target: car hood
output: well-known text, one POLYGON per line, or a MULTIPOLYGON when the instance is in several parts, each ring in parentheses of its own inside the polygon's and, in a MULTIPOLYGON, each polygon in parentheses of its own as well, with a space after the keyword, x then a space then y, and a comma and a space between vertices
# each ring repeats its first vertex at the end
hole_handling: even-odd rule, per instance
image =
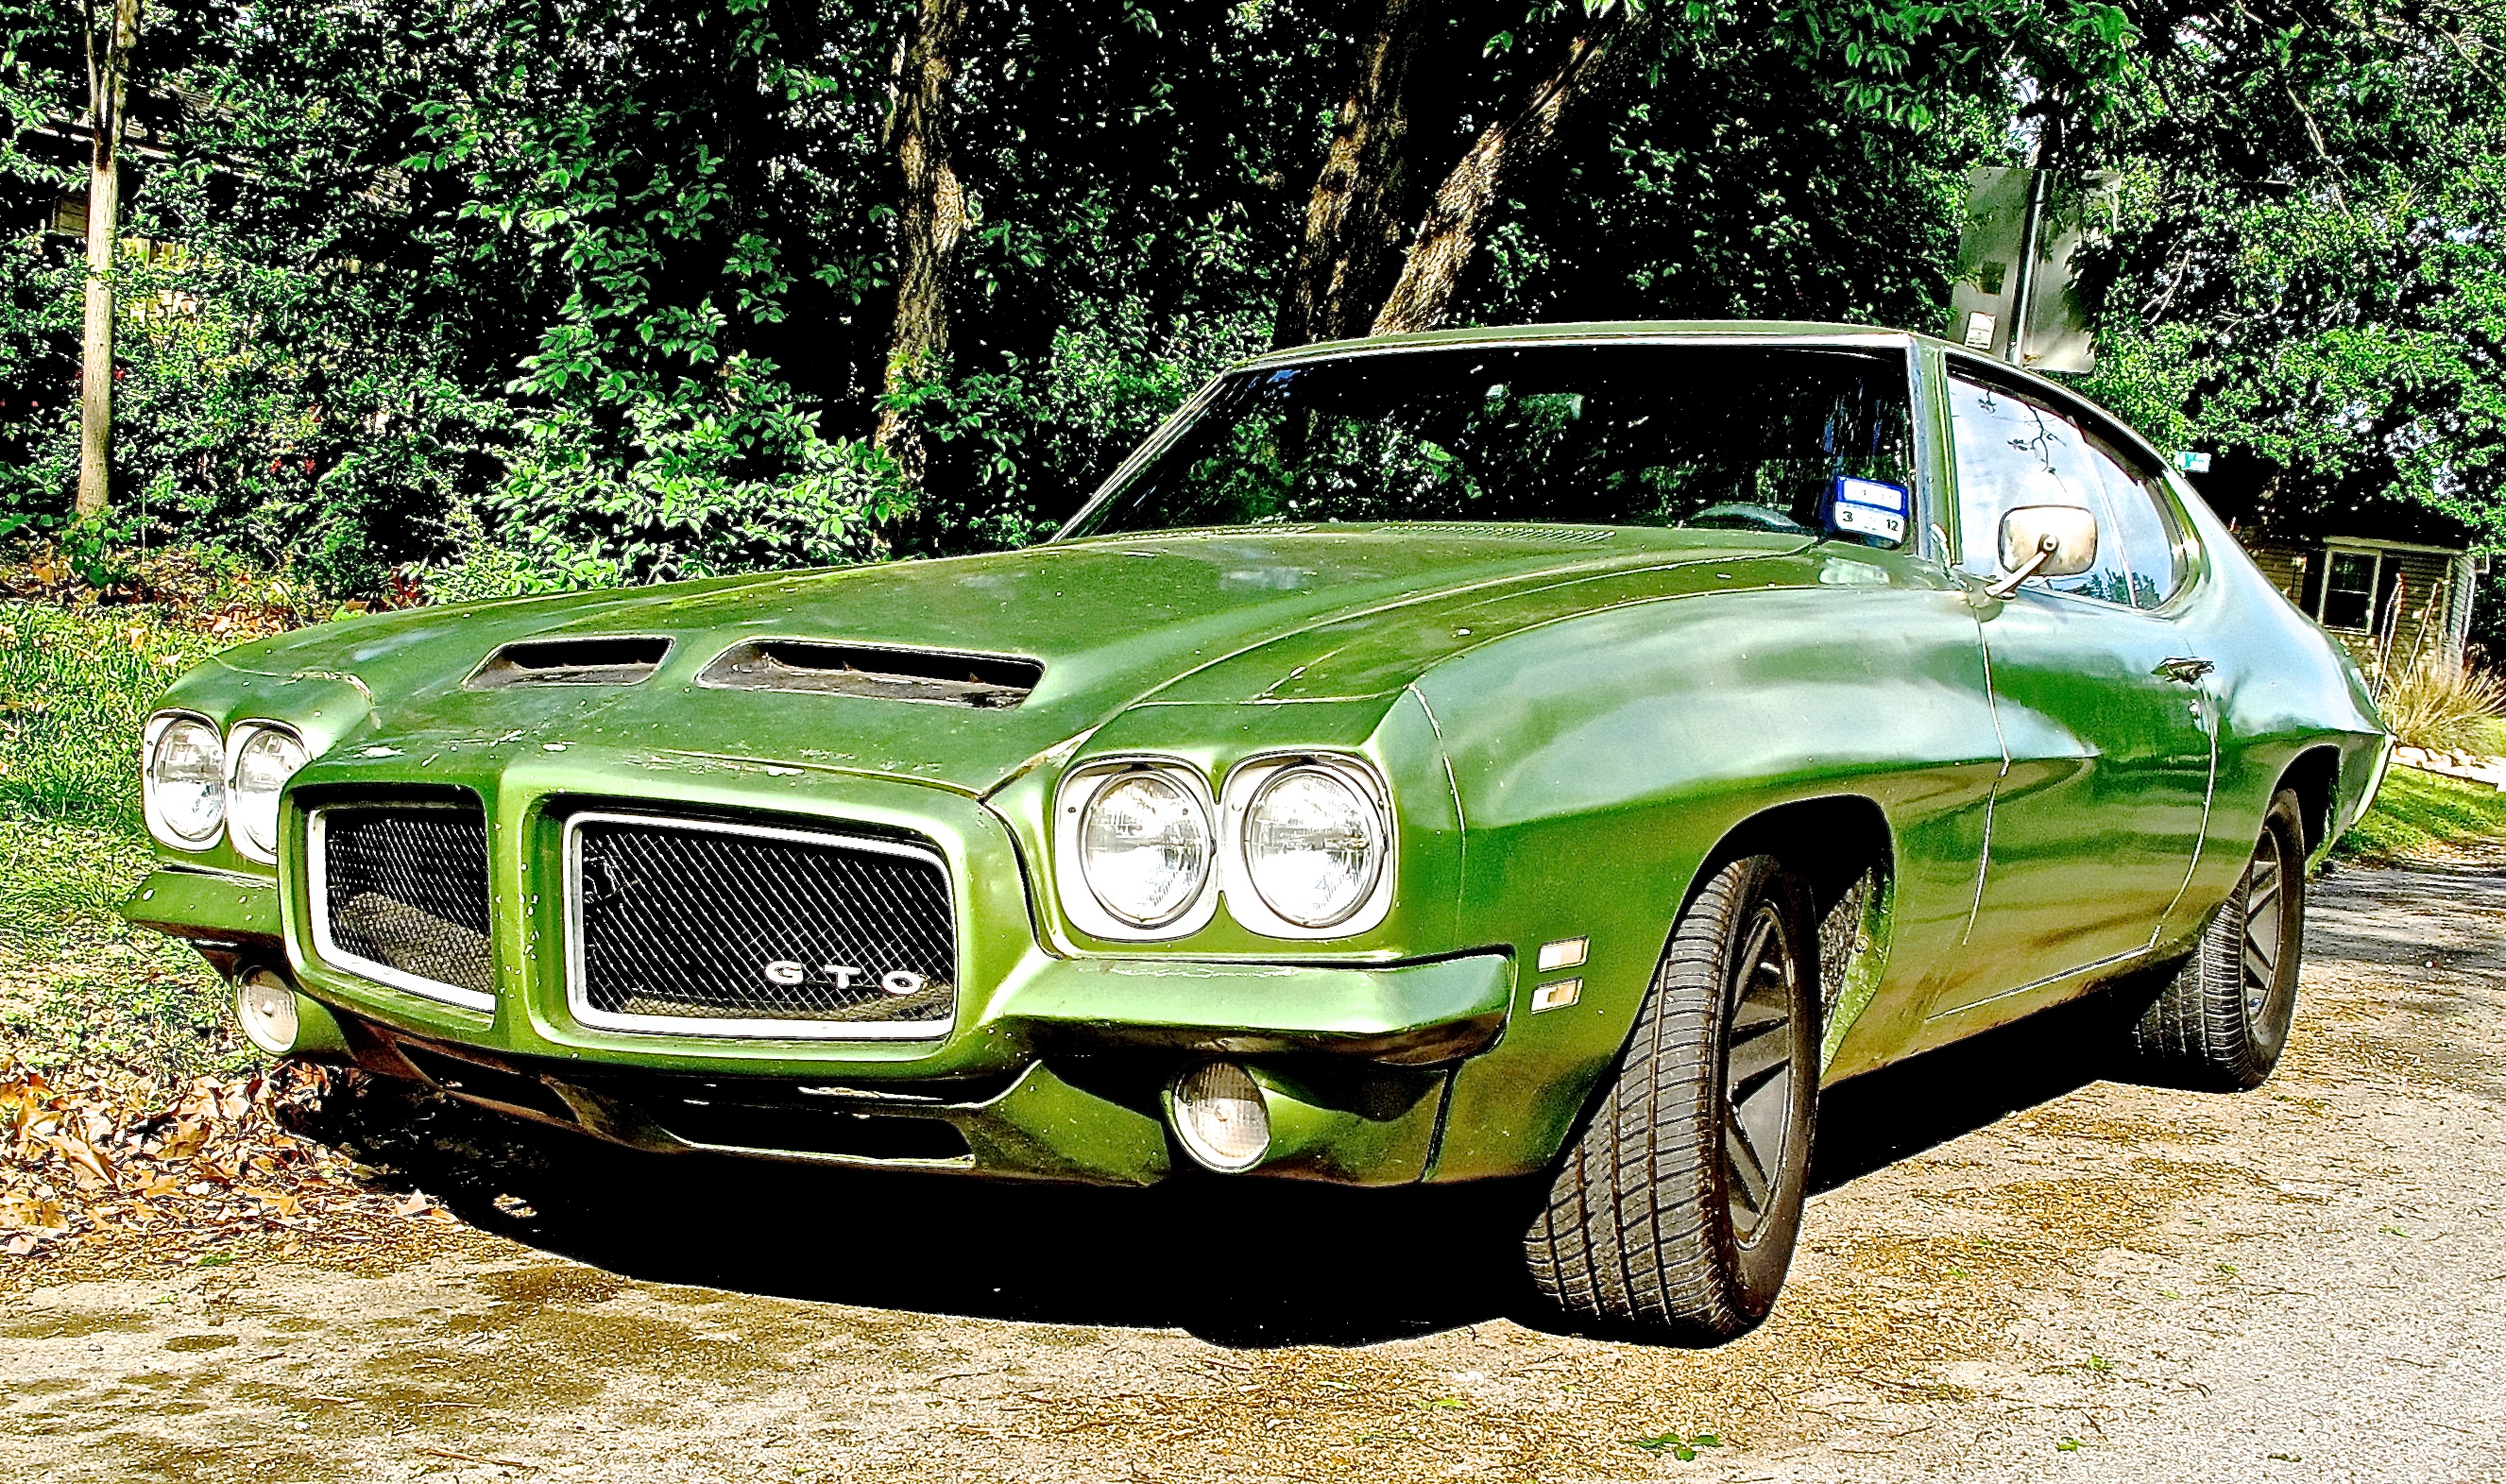
POLYGON ((1212 531, 1091 540, 1006 553, 395 612, 326 625, 244 646, 212 663, 271 701, 287 686, 326 680, 354 687, 370 706, 354 736, 366 745, 487 738, 547 745, 588 744, 798 763, 912 778, 980 794, 1130 706, 1162 698, 1206 704, 1277 702, 1314 657, 1366 652, 1339 695, 1393 693, 1441 657, 1520 624, 1448 625, 1450 611, 1543 622, 1575 610, 1733 582, 1732 568, 1801 551, 1802 538, 1750 532, 1412 525, 1212 531), (697 674, 734 643, 760 638, 980 653, 1040 662, 1043 672, 1020 705, 991 708, 854 695, 714 688, 697 674), (642 682, 478 689, 464 684, 499 646, 526 639, 639 634, 670 639, 668 658, 642 682))

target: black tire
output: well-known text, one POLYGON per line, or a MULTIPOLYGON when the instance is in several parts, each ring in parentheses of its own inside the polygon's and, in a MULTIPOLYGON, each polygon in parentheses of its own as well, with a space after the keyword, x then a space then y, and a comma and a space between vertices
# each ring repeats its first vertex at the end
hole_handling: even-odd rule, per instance
POLYGON ((1771 856, 1758 855, 1721 867, 1680 916, 1621 1061, 1553 1179, 1546 1205, 1524 1237, 1529 1275, 1544 1297, 1570 1319, 1601 1329, 1707 1345, 1728 1340, 1763 1321, 1782 1285, 1798 1235, 1815 1116, 1818 1044, 1818 945, 1808 885, 1771 856))
POLYGON ((2218 1090, 2249 1090, 2267 1079, 2282 1055, 2293 1018, 2304 943, 2306 845, 2301 802, 2293 791, 2281 790, 2273 800, 2246 869, 2200 940, 2197 950, 2130 1030, 2130 1048, 2143 1070, 2166 1082, 2218 1090))

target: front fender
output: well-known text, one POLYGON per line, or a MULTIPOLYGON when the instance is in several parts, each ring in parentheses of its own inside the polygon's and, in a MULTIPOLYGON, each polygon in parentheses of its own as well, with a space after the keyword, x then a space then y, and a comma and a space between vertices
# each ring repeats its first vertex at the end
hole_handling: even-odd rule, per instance
POLYGON ((1800 584, 1637 603, 1535 629, 1440 666, 1416 685, 1450 758, 1463 826, 1462 925, 1475 939, 1512 944, 1528 968, 1546 942, 1589 940, 1574 1004, 1533 1012, 1532 989, 1567 976, 1524 974, 1505 1043, 1459 1073, 1437 1178, 1534 1171, 1554 1156, 1627 1038, 1679 909, 1718 846, 1744 822, 1779 807, 1839 796, 1870 801, 1886 819, 1892 854, 1892 930, 1876 987, 1833 1046, 1832 1077, 1877 1066, 1902 1046, 1958 960, 1954 949, 1974 907, 1987 801, 2002 762, 1972 609, 1937 570, 1888 553, 1807 556, 1800 584))

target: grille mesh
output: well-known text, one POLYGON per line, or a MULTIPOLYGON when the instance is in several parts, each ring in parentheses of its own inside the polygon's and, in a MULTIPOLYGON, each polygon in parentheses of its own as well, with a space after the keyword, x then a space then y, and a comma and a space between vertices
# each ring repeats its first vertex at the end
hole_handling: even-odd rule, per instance
POLYGON ((330 942, 338 950, 411 976, 479 995, 493 995, 494 975, 488 936, 490 906, 483 813, 472 807, 340 807, 323 812, 324 904, 330 942))
POLYGON ((936 859, 826 837, 734 832, 667 821, 595 817, 577 822, 580 1001, 596 1016, 702 1021, 744 1020, 910 1027, 948 1022, 953 1010, 955 944, 946 871, 936 859))

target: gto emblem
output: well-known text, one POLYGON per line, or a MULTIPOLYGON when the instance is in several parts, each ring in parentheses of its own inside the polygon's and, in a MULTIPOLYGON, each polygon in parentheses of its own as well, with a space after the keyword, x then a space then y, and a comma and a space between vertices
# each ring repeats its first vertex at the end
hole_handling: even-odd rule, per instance
MULTIPOLYGON (((786 988, 802 985, 810 976, 807 966, 797 960, 771 960, 763 965, 762 974, 768 983, 786 988)), ((902 997, 919 993, 930 983, 926 977, 909 970, 892 970, 877 977, 877 985, 888 995, 902 997)), ((869 977, 866 971, 854 965, 828 963, 820 966, 819 973, 832 980, 839 991, 850 990, 856 981, 869 977)))

